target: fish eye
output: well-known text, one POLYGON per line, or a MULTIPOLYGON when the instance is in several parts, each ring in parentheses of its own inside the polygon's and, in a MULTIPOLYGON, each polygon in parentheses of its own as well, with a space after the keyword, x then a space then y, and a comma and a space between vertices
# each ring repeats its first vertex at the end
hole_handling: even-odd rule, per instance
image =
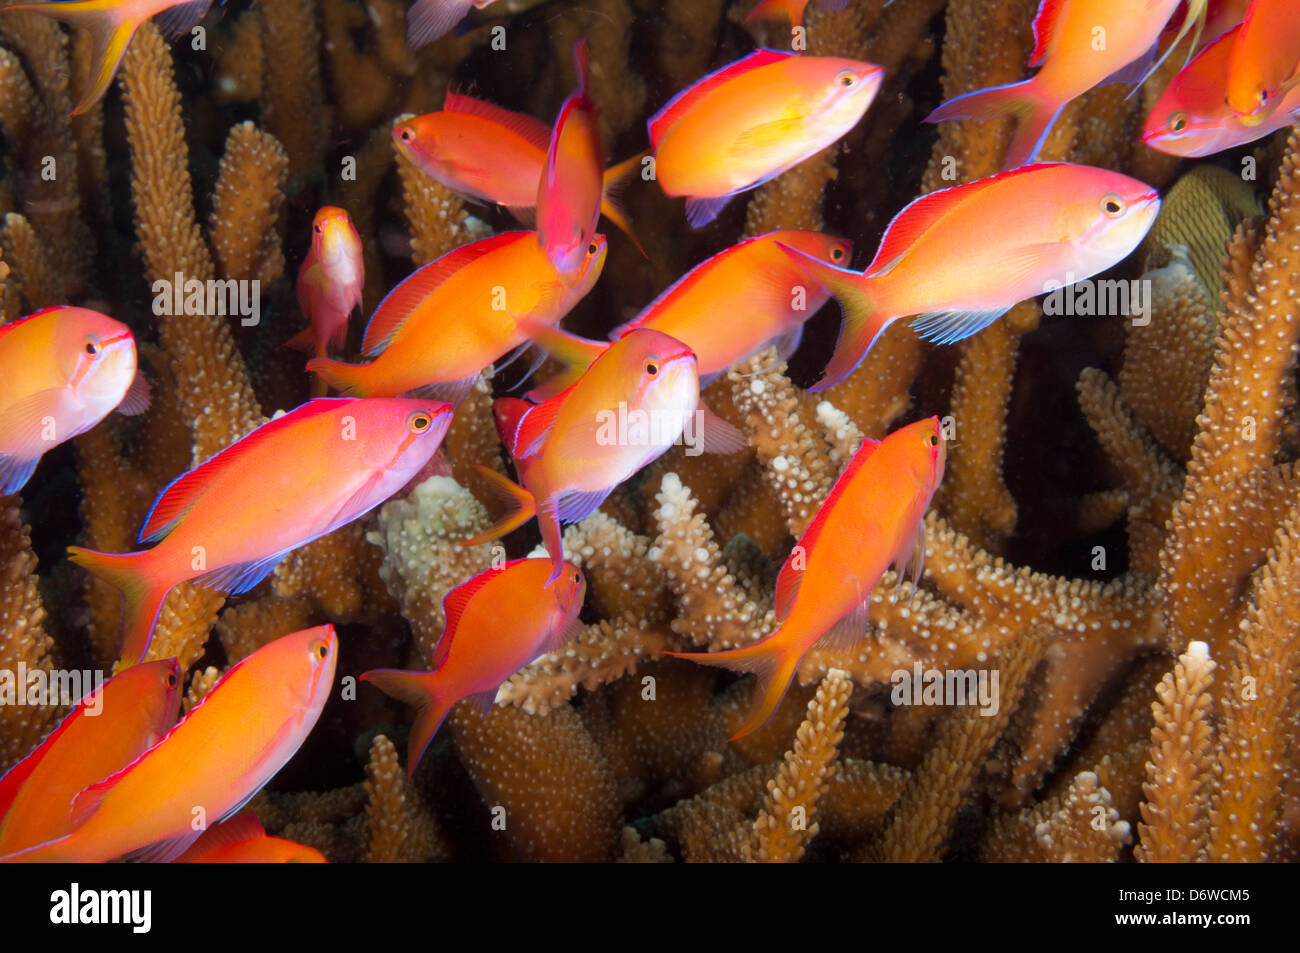
POLYGON ((598 247, 597 243, 593 242, 588 245, 588 255, 595 255, 598 251, 598 247))
POLYGON ((580 583, 581 579, 581 573, 577 571, 573 575, 573 582, 576 584, 580 583))
POLYGON ((406 142, 410 141, 412 137, 410 130, 404 128, 399 131, 399 135, 402 140, 406 142))
POLYGON ((1169 126, 1170 130, 1176 133, 1180 133, 1186 129, 1188 123, 1186 113, 1180 111, 1173 114, 1170 118, 1169 126))
POLYGON ((315 224, 313 227, 314 232, 318 234, 322 233, 323 229, 320 224, 315 224))
POLYGON ((928 442, 931 447, 936 447, 939 445, 940 441, 939 435, 935 433, 931 433, 928 438, 928 442))
POLYGON ((839 261, 843 259, 845 254, 845 249, 840 246, 835 246, 831 252, 831 258, 835 261, 839 261))
POLYGON ((328 645, 322 641, 317 643, 314 649, 314 654, 321 660, 328 658, 328 645))
POLYGON ((836 79, 837 84, 842 88, 851 88, 856 84, 857 80, 856 76, 849 70, 842 70, 838 75, 836 79))
POLYGON ((173 672, 168 675, 167 683, 169 687, 174 687, 177 683, 177 677, 173 672))
POLYGON ((654 358, 647 360, 644 366, 646 374, 652 377, 656 376, 660 370, 658 364, 654 358))
POLYGON ((407 425, 410 432, 417 434, 423 433, 428 430, 432 422, 432 418, 427 412, 421 411, 415 411, 408 418, 407 425))
POLYGON ((101 349, 100 344, 93 338, 87 338, 84 344, 84 351, 87 355, 92 356, 98 355, 101 349))
POLYGON ((1270 98, 1270 95, 1267 89, 1262 86, 1258 87, 1258 99, 1261 106, 1267 105, 1270 98))
POLYGON ((1101 208, 1106 215, 1113 218, 1121 214, 1124 210, 1124 204, 1121 198, 1115 193, 1109 193, 1102 198, 1101 204, 1101 208))

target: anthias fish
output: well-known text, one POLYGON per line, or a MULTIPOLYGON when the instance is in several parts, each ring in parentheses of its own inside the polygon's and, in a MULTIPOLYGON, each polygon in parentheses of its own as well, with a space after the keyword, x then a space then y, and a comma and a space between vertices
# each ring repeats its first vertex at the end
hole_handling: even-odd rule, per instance
POLYGON ((892 221, 871 264, 862 275, 792 251, 841 303, 845 318, 832 359, 812 391, 823 390, 852 373, 889 323, 905 315, 919 315, 912 325, 925 339, 952 344, 982 330, 1020 301, 1094 275, 1120 262, 1136 248, 1152 225, 1161 204, 1157 191, 1142 182, 1104 169, 1063 163, 1027 165, 989 178, 924 195, 905 207, 892 221))
MULTIPOLYGON (((470 201, 499 205, 506 208, 527 225, 535 221, 539 189, 547 160, 551 130, 541 121, 462 94, 448 93, 443 110, 418 116, 394 125, 393 135, 397 146, 417 167, 461 197, 470 201)), ((600 211, 636 244, 637 240, 618 197, 629 176, 640 168, 646 153, 640 153, 602 172, 600 211)))
POLYGON ((268 836, 256 815, 242 814, 206 829, 183 854, 176 858, 175 863, 327 863, 320 850, 286 839, 268 836))
MULTIPOLYGON (((1100 84, 1111 82, 1137 82, 1144 78, 1159 36, 1181 1, 1175 0, 1042 0, 1034 24, 1035 45, 1028 66, 1041 68, 1031 79, 963 94, 941 105, 926 118, 926 122, 965 119, 987 120, 1009 115, 1017 119, 1016 133, 1008 151, 1004 169, 1012 169, 1035 159, 1056 117, 1068 102, 1100 84)), ((1193 19, 1204 14, 1204 0, 1197 0, 1190 4, 1179 40, 1193 19)))
POLYGON ((675 97, 647 123, 655 157, 655 176, 666 195, 687 198, 687 219, 696 228, 713 220, 734 194, 759 186, 838 140, 858 123, 875 97, 883 77, 883 69, 873 64, 841 58, 803 56, 763 48, 701 79, 675 97))
POLYGON ((97 311, 74 307, 47 308, 0 327, 0 379, 5 383, 0 395, 0 495, 17 492, 27 482, 45 452, 94 426, 115 409, 126 415, 140 414, 149 406, 149 390, 145 378, 138 372, 135 340, 127 326, 97 311))
POLYGON ((118 588, 124 594, 125 618, 122 658, 129 665, 144 656, 164 597, 175 585, 188 580, 223 592, 242 593, 254 587, 291 551, 362 516, 404 486, 432 458, 451 422, 452 406, 432 400, 325 398, 312 400, 262 426, 172 482, 156 500, 140 532, 139 542, 158 543, 150 549, 126 554, 110 554, 69 547, 72 560, 118 588))
POLYGON ((1260 124, 1278 111, 1285 93, 1294 88, 1300 80, 1296 75, 1300 60, 1300 7, 1292 0, 1252 0, 1248 8, 1229 55, 1226 84, 1227 103, 1233 113, 1249 124, 1260 124))
POLYGON ((72 801, 80 791, 120 771, 160 740, 174 725, 178 712, 181 672, 175 658, 149 662, 128 668, 82 698, 59 726, 32 752, 0 778, 0 857, 64 836, 72 830, 72 801))
MULTIPOLYGON (((609 333, 614 341, 636 327, 660 331, 682 341, 696 354, 702 390, 727 368, 775 344, 780 358, 784 360, 797 348, 805 322, 827 302, 828 295, 819 280, 777 246, 782 243, 831 264, 846 265, 852 257, 852 242, 815 231, 787 230, 767 233, 741 242, 712 256, 684 275, 630 321, 609 333)), ((533 400, 548 397, 570 385, 591 362, 608 348, 608 343, 587 340, 554 327, 533 336, 538 344, 567 365, 568 370, 528 394, 533 400)))
POLYGON ((9 4, 3 10, 30 11, 54 17, 89 33, 92 39, 92 57, 89 70, 90 85, 72 112, 74 116, 83 113, 103 96, 115 75, 132 37, 141 23, 158 15, 157 25, 164 34, 175 36, 187 33, 203 19, 212 0, 65 0, 60 2, 9 4))
POLYGON ((566 561, 554 586, 547 583, 553 567, 548 559, 529 558, 511 561, 487 570, 451 591, 443 601, 446 625, 431 661, 432 671, 371 670, 360 677, 395 698, 416 706, 417 714, 409 737, 407 767, 410 776, 452 706, 464 698, 484 714, 491 708, 499 688, 515 671, 542 655, 556 651, 582 628, 577 619, 585 598, 586 582, 581 570, 566 561))
POLYGON ((938 417, 930 417, 895 431, 881 441, 865 440, 784 564, 777 581, 775 607, 780 626, 773 634, 745 648, 712 653, 666 653, 758 676, 755 704, 731 738, 741 737, 759 728, 777 708, 804 654, 816 643, 851 649, 866 635, 872 590, 890 564, 916 582, 922 573, 925 548, 922 518, 944 474, 945 446, 938 417))
POLYGON ((1239 26, 1224 34, 1208 46, 1174 77, 1151 110, 1145 122, 1141 139, 1152 148, 1170 154, 1187 157, 1205 156, 1254 141, 1293 123, 1295 112, 1300 111, 1300 86, 1293 86, 1282 95, 1280 103, 1258 122, 1251 123, 1233 113, 1225 98, 1228 64, 1234 42, 1240 30, 1239 26))
POLYGON ((571 387, 537 406, 509 397, 496 401, 498 426, 515 461, 522 488, 484 466, 476 468, 499 490, 503 491, 515 508, 494 526, 465 544, 482 542, 505 534, 536 514, 552 565, 551 583, 562 575, 564 563, 559 525, 581 520, 596 510, 612 490, 686 436, 706 452, 735 452, 747 446, 742 435, 731 425, 707 413, 700 403, 697 360, 692 351, 678 340, 656 330, 634 329, 610 346, 571 387))
POLYGON ((369 364, 351 365, 327 359, 313 359, 306 365, 332 387, 354 397, 392 396, 414 392, 439 396, 458 404, 485 368, 512 351, 528 345, 528 327, 556 324, 592 288, 603 267, 607 245, 601 234, 584 249, 585 263, 569 280, 560 275, 543 252, 534 232, 508 232, 462 246, 417 270, 390 292, 370 319, 362 345, 364 355, 373 358, 369 364))
MULTIPOLYGON (((804 13, 811 0, 760 0, 745 17, 745 22, 781 20, 787 20, 795 27, 802 27, 804 13)), ((821 12, 832 12, 844 9, 849 0, 812 0, 813 6, 821 12)))
POLYGON ((331 625, 289 634, 269 643, 231 667, 197 706, 154 746, 119 772, 86 788, 72 800, 72 831, 64 836, 3 859, 28 862, 103 862, 153 845, 149 859, 170 861, 187 849, 201 832, 195 829, 196 808, 201 808, 208 824, 234 814, 278 772, 311 732, 331 691, 337 658, 337 638, 331 625))
POLYGON ((346 342, 350 314, 362 306, 362 291, 365 281, 362 244, 347 211, 340 208, 325 205, 316 214, 313 221, 311 246, 298 273, 296 288, 299 305, 311 326, 286 343, 290 346, 312 351, 318 357, 326 357, 329 345, 341 350, 346 342))
POLYGON ((598 111, 588 92, 588 47, 584 40, 575 45, 574 58, 579 87, 564 101, 550 138, 545 165, 538 185, 537 204, 537 238, 543 250, 559 274, 567 279, 583 267, 588 247, 595 239, 603 192, 603 153, 598 124, 598 111))
POLYGON ((490 6, 498 0, 417 0, 407 11, 407 40, 412 47, 418 48, 436 40, 451 30, 467 16, 472 9, 481 10, 490 6))

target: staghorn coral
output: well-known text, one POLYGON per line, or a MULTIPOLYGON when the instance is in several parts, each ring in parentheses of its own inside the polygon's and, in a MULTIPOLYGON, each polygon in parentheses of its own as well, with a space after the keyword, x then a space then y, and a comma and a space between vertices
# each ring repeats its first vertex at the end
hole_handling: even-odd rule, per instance
MULTIPOLYGON (((765 354, 716 383, 705 400, 749 436, 750 450, 724 459, 672 451, 563 537, 590 582, 581 635, 504 682, 488 718, 458 706, 410 783, 400 761, 408 712, 368 692, 329 710, 306 755, 251 804, 270 832, 321 848, 331 859, 841 860, 854 859, 1117 860, 1136 825, 1137 859, 1293 859, 1297 854, 1296 619, 1296 142, 1281 137, 1257 150, 1258 183, 1224 167, 1184 166, 1137 145, 1141 115, 1171 71, 1168 63, 1137 97, 1114 85, 1084 95, 1059 118, 1043 154, 1116 168, 1164 188, 1166 209, 1126 274, 1151 281, 1151 322, 1047 318, 1028 301, 960 349, 933 349, 897 321, 845 382, 808 396, 834 327, 818 316, 788 366, 765 354), (752 683, 661 656, 664 651, 744 646, 772 631, 774 572, 861 440, 930 412, 951 418, 948 478, 925 527, 929 569, 915 591, 888 572, 871 598, 869 635, 852 652, 815 645, 774 718, 752 737, 725 741, 751 702, 752 683), (937 671, 1000 668, 1001 712, 894 705, 890 678, 917 665, 937 671), (1092 570, 1080 555, 1099 545, 1111 568, 1092 570), (1217 669, 1187 650, 1190 639, 1205 643, 1217 669), (804 830, 785 823, 793 806, 807 806, 804 830)), ((479 25, 416 52, 405 45, 405 0, 249 3, 231 24, 212 17, 213 53, 169 47, 147 24, 129 46, 118 94, 69 122, 70 90, 86 83, 87 43, 43 18, 0 13, 0 268, 6 321, 46 303, 101 305, 132 325, 155 393, 142 419, 110 418, 44 464, 23 500, 4 500, 0 668, 117 658, 118 595, 56 562, 66 542, 127 551, 155 494, 180 472, 309 393, 307 377, 274 350, 298 326, 291 286, 312 210, 326 201, 349 208, 366 247, 367 311, 410 269, 488 231, 519 227, 495 209, 472 209, 393 154, 389 131, 397 115, 437 109, 450 85, 549 120, 573 83, 569 49, 586 32, 608 154, 616 159, 644 147, 642 120, 685 83, 745 52, 741 2, 553 1, 543 14, 512 14, 505 56, 479 25), (263 322, 245 329, 225 315, 150 315, 152 285, 176 276, 263 281, 263 322), (46 155, 60 174, 40 178, 46 155)), ((823 228, 852 238, 864 254, 908 197, 993 172, 1008 141, 1006 122, 917 125, 941 83, 943 97, 1024 76, 1032 0, 854 0, 841 12, 808 11, 809 53, 862 57, 886 65, 886 87, 861 126, 835 146, 759 188, 709 229, 693 234, 651 184, 633 183, 628 196, 649 262, 612 243, 605 276, 568 326, 602 334, 688 266, 744 235, 785 227, 823 228)), ((441 600, 454 585, 533 544, 529 529, 494 546, 457 546, 500 514, 470 469, 480 463, 507 473, 490 407, 518 378, 483 380, 460 407, 445 447, 451 475, 420 479, 373 515, 290 555, 268 583, 238 600, 182 585, 160 618, 154 653, 180 655, 191 707, 227 667, 282 633, 326 620, 339 624, 345 671, 426 665, 443 628, 441 600)), ((0 766, 30 751, 61 712, 0 708, 0 766)), ((779 24, 757 31, 777 46, 789 41, 779 24)))

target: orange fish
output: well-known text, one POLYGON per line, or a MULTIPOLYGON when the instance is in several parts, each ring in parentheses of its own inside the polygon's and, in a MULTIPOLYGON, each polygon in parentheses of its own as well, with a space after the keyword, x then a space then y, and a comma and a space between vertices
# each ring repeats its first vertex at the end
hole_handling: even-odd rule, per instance
MULTIPOLYGON (((795 27, 803 27, 803 14, 810 0, 760 0, 744 18, 744 22, 751 22, 763 20, 787 20, 795 27)), ((814 0, 814 5, 820 12, 832 12, 842 10, 847 4, 848 0, 814 0)))
POLYGON ((64 836, 73 829, 71 817, 73 798, 85 788, 118 772, 150 748, 170 730, 177 718, 181 671, 175 658, 132 666, 87 694, 58 726, 37 748, 0 778, 0 857, 64 836))
POLYGON ((269 643, 231 667, 208 694, 163 739, 119 772, 82 790, 72 801, 72 831, 64 836, 3 858, 8 861, 39 862, 103 862, 151 846, 148 860, 171 860, 185 851, 201 832, 193 827, 197 818, 215 822, 234 814, 273 777, 301 745, 317 722, 334 680, 338 640, 330 625, 289 634, 269 643))
POLYGON ((407 39, 411 47, 418 48, 436 40, 452 29, 473 9, 481 10, 493 4, 497 0, 417 0, 407 12, 407 39))
POLYGON ((753 708, 730 740, 749 734, 761 726, 778 707, 803 656, 816 643, 852 651, 868 633, 868 613, 873 589, 889 565, 912 578, 914 586, 922 573, 925 550, 923 516, 942 478, 945 461, 945 446, 938 417, 930 417, 895 431, 881 441, 865 440, 785 563, 777 579, 775 609, 780 625, 774 633, 748 647, 713 653, 665 653, 703 663, 756 674, 758 681, 753 708))
POLYGON ((65 0, 60 2, 9 4, 2 9, 28 11, 48 15, 86 31, 93 40, 89 74, 91 78, 90 87, 70 115, 79 115, 101 99, 115 75, 121 60, 134 33, 141 23, 161 13, 156 23, 162 32, 173 37, 188 33, 204 18, 212 0, 65 0))
POLYGON ((352 311, 361 307, 364 282, 364 262, 360 238, 347 212, 339 207, 323 206, 313 219, 311 246, 298 273, 296 288, 299 306, 311 324, 308 328, 285 343, 289 346, 313 351, 317 357, 326 357, 329 344, 340 350, 346 343, 348 320, 352 311))
POLYGON ((545 167, 539 183, 537 199, 537 234, 539 243, 559 274, 567 278, 583 267, 587 248, 595 237, 602 199, 603 150, 601 145, 596 105, 588 94, 588 59, 586 42, 582 39, 574 48, 574 57, 579 86, 564 102, 550 138, 545 167))
MULTIPOLYGON (((1031 79, 963 94, 941 105, 926 117, 926 122, 964 119, 989 120, 1012 114, 1017 120, 1016 132, 1008 151, 1004 170, 1027 164, 1036 157, 1057 116, 1067 103, 1094 87, 1111 82, 1141 82, 1150 69, 1150 57, 1165 26, 1181 0, 1042 0, 1034 22, 1035 45, 1028 66, 1041 68, 1031 79)), ((1204 17, 1204 0, 1190 2, 1186 21, 1170 49, 1177 45, 1195 17, 1204 17)))
POLYGON ((1018 302, 1089 277, 1116 265, 1135 249, 1150 228, 1161 205, 1157 191, 1141 182, 1108 170, 1064 163, 1029 165, 970 183, 929 193, 908 204, 890 223, 873 261, 862 274, 829 265, 796 251, 788 251, 838 299, 844 311, 844 323, 831 361, 812 392, 831 386, 851 373, 890 323, 905 315, 920 315, 911 326, 923 337, 942 344, 963 340, 988 326, 1018 302))
MULTIPOLYGON (((852 242, 815 231, 787 230, 772 232, 746 240, 711 257, 688 272, 627 323, 610 332, 613 341, 635 328, 650 328, 679 339, 697 355, 701 390, 733 365, 775 344, 783 361, 797 348, 805 321, 824 305, 829 297, 819 280, 779 249, 778 242, 835 265, 845 265, 852 256, 852 242)), ((556 328, 547 328, 534 335, 535 342, 568 365, 569 370, 529 393, 530 399, 544 399, 565 388, 610 345, 582 338, 556 328)))
POLYGON ((1225 99, 1228 63, 1239 26, 1221 36, 1202 51, 1168 84, 1146 119, 1141 139, 1151 148, 1174 155, 1190 157, 1205 156, 1254 141, 1292 123, 1296 113, 1300 111, 1300 85, 1293 86, 1284 92, 1279 104, 1255 123, 1234 114, 1225 99))
POLYGON ((585 598, 586 584, 582 571, 570 563, 563 563, 559 581, 550 586, 551 562, 543 558, 518 559, 487 570, 448 593, 443 603, 446 624, 431 661, 433 671, 371 670, 360 676, 393 697, 418 707, 408 744, 408 777, 412 773, 451 707, 464 698, 486 716, 501 685, 517 670, 542 655, 556 651, 582 629, 578 617, 585 598))
POLYGON ((180 863, 327 863, 324 855, 318 850, 290 840, 268 836, 256 815, 242 814, 205 830, 185 852, 173 862, 180 863))
POLYGON ((149 389, 146 379, 138 373, 135 341, 128 327, 103 314, 85 308, 55 307, 42 310, 0 327, 0 378, 6 383, 0 395, 0 495, 17 492, 28 480, 45 452, 96 425, 114 409, 129 416, 141 413, 149 406, 149 389))
POLYGON ((568 280, 556 272, 532 232, 508 232, 462 246, 412 273, 381 302, 366 330, 362 348, 371 363, 355 366, 318 357, 306 365, 335 389, 354 396, 391 396, 414 392, 440 396, 458 404, 485 369, 512 350, 528 346, 528 327, 556 324, 593 286, 603 267, 607 245, 600 234, 585 249, 585 265, 568 280))
POLYGON ((1262 122, 1273 113, 1287 91, 1295 87, 1300 80, 1296 75, 1300 60, 1300 7, 1292 0, 1252 0, 1230 52, 1226 88, 1227 102, 1233 113, 1252 125, 1262 122))
POLYGON ((364 515, 403 487, 432 458, 451 422, 452 406, 431 400, 322 398, 311 401, 267 423, 172 482, 156 500, 140 532, 139 541, 158 545, 138 553, 110 554, 69 547, 72 560, 118 588, 124 594, 125 622, 122 657, 126 664, 138 661, 147 650, 155 621, 166 594, 178 583, 193 579, 201 586, 231 593, 247 592, 270 573, 285 554, 364 515))
POLYGON ((860 121, 877 93, 884 75, 881 66, 840 58, 803 56, 762 48, 705 77, 677 95, 647 123, 655 155, 655 176, 666 195, 687 197, 686 210, 689 223, 696 228, 711 222, 734 195, 763 184, 838 140, 860 121))
MULTIPOLYGON (((392 130, 397 148, 424 172, 466 200, 499 205, 506 208, 525 224, 533 223, 543 172, 547 162, 551 130, 541 121, 462 94, 448 93, 443 109, 397 123, 392 130)), ((640 153, 603 172, 600 211, 641 249, 618 197, 628 177, 640 166, 647 153, 640 153)))
POLYGON ((537 515, 546 548, 552 559, 552 582, 563 573, 563 558, 560 523, 580 521, 595 511, 613 489, 681 440, 697 451, 727 453, 744 449, 746 441, 734 427, 711 414, 700 404, 697 360, 693 352, 678 340, 653 329, 634 329, 612 344, 567 390, 536 406, 510 397, 496 401, 498 430, 504 433, 523 488, 485 467, 476 467, 510 502, 513 509, 488 531, 464 542, 464 546, 497 538, 537 515))

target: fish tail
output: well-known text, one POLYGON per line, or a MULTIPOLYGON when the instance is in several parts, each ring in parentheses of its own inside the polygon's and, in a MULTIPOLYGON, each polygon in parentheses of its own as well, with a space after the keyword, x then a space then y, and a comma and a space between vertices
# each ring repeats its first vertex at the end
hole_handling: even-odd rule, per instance
POLYGON ((507 511, 499 520, 486 530, 470 538, 459 542, 465 546, 476 545, 494 540, 503 536, 522 525, 536 513, 536 501, 530 492, 489 467, 476 464, 473 468, 484 477, 495 494, 507 504, 507 511))
POLYGON ((741 724, 727 740, 732 741, 749 734, 761 727, 773 714, 782 700, 797 669, 800 657, 792 652, 773 645, 774 635, 752 645, 739 649, 710 653, 679 653, 669 652, 664 654, 712 666, 723 667, 736 672, 754 674, 757 679, 752 706, 741 724))
POLYGON ((154 625, 163 602, 171 586, 156 579, 146 563, 148 551, 124 554, 109 554, 73 546, 68 548, 70 560, 116 588, 122 593, 124 602, 124 618, 123 639, 119 669, 136 664, 144 657, 150 643, 154 625))
POLYGON ((325 357, 317 345, 314 329, 310 325, 284 342, 281 346, 305 352, 315 352, 317 357, 325 357))
POLYGON ((745 17, 743 22, 749 23, 758 20, 777 20, 783 18, 788 18, 794 27, 802 27, 803 4, 793 0, 760 0, 745 17))
POLYGON ((391 697, 416 707, 416 712, 408 740, 408 778, 412 776, 423 754, 445 719, 455 699, 442 697, 443 693, 438 690, 437 673, 389 669, 365 671, 360 677, 361 681, 370 683, 391 697))
POLYGON ((879 336, 895 317, 880 309, 873 292, 875 280, 859 273, 831 265, 784 245, 779 246, 800 265, 811 278, 819 282, 838 300, 842 311, 842 325, 834 352, 821 377, 808 391, 818 392, 841 381, 856 369, 879 336))
POLYGON ((528 393, 529 400, 540 402, 561 392, 573 384, 608 347, 608 343, 589 340, 551 325, 523 327, 532 342, 550 357, 562 363, 565 368, 528 393))
POLYGON ((631 240, 643 257, 649 258, 634 232, 622 202, 622 194, 631 176, 640 166, 643 159, 649 155, 649 151, 645 150, 610 168, 604 173, 601 212, 631 240))
POLYGON ((558 515, 553 506, 543 506, 538 508, 537 516, 544 546, 552 561, 552 572, 544 586, 549 588, 564 572, 564 558, 561 527, 558 515))
POLYGON ((987 88, 958 96, 941 105, 926 117, 925 122, 968 119, 987 120, 1010 116, 1016 118, 1017 126, 1004 163, 1004 170, 1015 168, 1032 161, 1039 151, 1051 127, 1064 104, 1045 98, 1041 92, 1041 86, 1031 78, 1020 82, 987 88))
POLYGON ((93 40, 90 69, 90 87, 70 115, 75 116, 82 114, 104 95, 115 74, 131 38, 141 21, 123 14, 126 5, 117 0, 71 0, 61 3, 21 4, 6 7, 5 10, 21 10, 46 14, 87 32, 93 40))
POLYGON ((307 362, 306 369, 316 374, 331 388, 347 396, 358 397, 375 396, 369 376, 369 365, 353 365, 326 358, 316 357, 307 362))

